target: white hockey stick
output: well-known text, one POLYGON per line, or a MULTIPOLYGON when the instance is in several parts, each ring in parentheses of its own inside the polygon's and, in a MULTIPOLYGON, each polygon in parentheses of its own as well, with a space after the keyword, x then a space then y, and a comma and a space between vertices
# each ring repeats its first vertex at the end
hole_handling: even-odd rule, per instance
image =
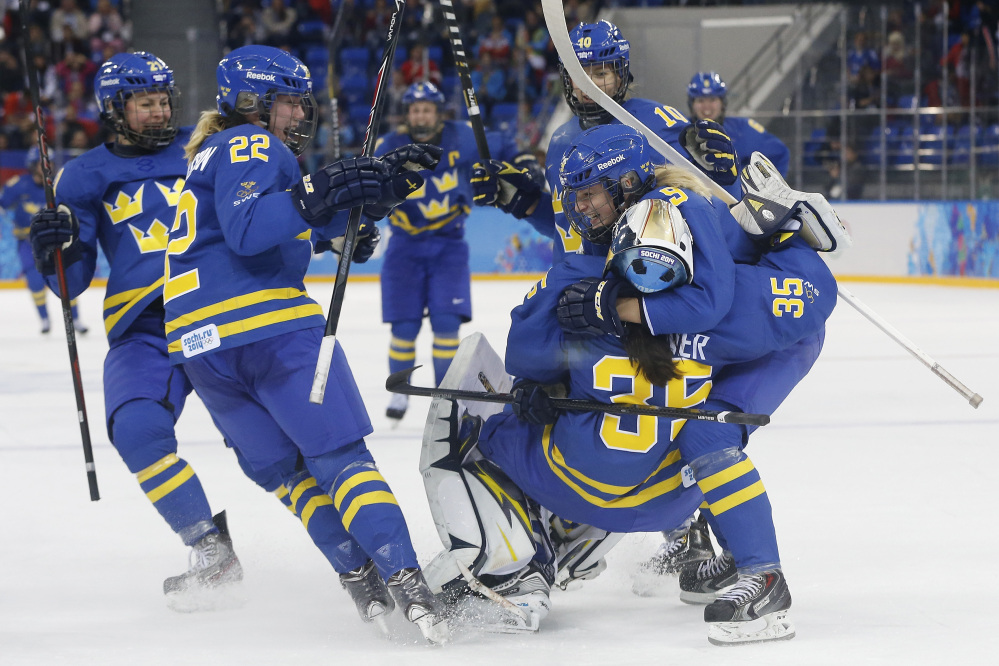
MULTIPOLYGON (((664 140, 617 103, 592 82, 580 63, 571 44, 561 0, 542 0, 543 11, 548 30, 557 52, 571 79, 584 93, 622 123, 640 131, 654 148, 673 164, 686 169, 696 177, 726 204, 732 205, 737 202, 727 191, 692 164, 664 140)), ((984 398, 972 391, 891 325, 842 286, 838 284, 838 295, 881 330, 903 347, 941 379, 964 397, 972 407, 977 408, 984 398)))
POLYGON ((494 591, 483 583, 460 561, 454 558, 458 568, 468 584, 470 589, 482 595, 497 604, 504 609, 522 619, 526 625, 530 625, 530 619, 527 613, 504 597, 494 591))

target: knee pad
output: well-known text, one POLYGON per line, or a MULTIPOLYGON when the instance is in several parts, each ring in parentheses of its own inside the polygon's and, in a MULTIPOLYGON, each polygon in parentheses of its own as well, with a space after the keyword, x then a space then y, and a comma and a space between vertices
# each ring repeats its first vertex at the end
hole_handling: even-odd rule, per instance
POLYGON ((422 320, 406 320, 391 323, 391 335, 395 338, 412 341, 416 339, 422 326, 422 320))
POLYGON ((177 453, 177 442, 174 429, 175 423, 173 414, 154 400, 140 399, 125 403, 113 415, 111 424, 112 442, 130 471, 135 474, 160 460, 165 456, 177 453))
POLYGON ((444 334, 451 335, 457 333, 462 322, 461 316, 450 313, 443 313, 441 314, 431 314, 430 319, 431 327, 435 334, 444 334))

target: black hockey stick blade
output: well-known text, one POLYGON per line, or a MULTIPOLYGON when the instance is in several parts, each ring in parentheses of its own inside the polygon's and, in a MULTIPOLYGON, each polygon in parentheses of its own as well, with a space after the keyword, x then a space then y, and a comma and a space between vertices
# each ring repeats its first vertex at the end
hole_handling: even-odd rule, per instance
MULTIPOLYGON (((699 420, 742 425, 764 426, 770 423, 770 415, 727 411, 717 411, 688 408, 661 407, 622 403, 605 403, 587 400, 558 398, 552 398, 552 403, 559 409, 574 411, 592 411, 621 414, 648 415, 667 418, 699 420)), ((390 374, 386 381, 386 390, 407 395, 425 396, 448 399, 461 399, 482 402, 509 404, 513 402, 513 395, 509 393, 498 393, 413 386, 407 382, 409 375, 421 366, 417 366, 390 374)))

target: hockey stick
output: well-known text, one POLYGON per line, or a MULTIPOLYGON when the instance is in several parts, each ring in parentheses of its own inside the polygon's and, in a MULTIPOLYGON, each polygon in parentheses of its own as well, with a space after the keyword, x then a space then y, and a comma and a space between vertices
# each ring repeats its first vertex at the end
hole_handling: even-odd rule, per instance
MULTIPOLYGON (((726 411, 715 411, 685 408, 663 407, 625 403, 605 403, 588 400, 561 398, 549 398, 555 407, 565 410, 602 412, 616 414, 647 415, 668 418, 699 420, 743 425, 766 426, 770 421, 769 415, 726 411)), ((386 381, 386 390, 407 395, 427 396, 435 398, 456 399, 507 404, 513 403, 514 399, 512 394, 474 391, 467 390, 418 387, 408 383, 408 376, 421 366, 414 366, 391 374, 386 381)))
POLYGON ((494 602, 504 609, 520 617, 527 626, 531 623, 527 613, 523 611, 517 606, 507 599, 493 590, 483 583, 460 561, 454 558, 458 568, 471 590, 494 602))
POLYGON ((449 35, 449 39, 453 56, 459 75, 464 101, 474 135, 480 159, 484 162, 490 161, 490 153, 475 91, 471 79, 467 56, 463 42, 461 38, 452 0, 439 0, 441 5, 449 35))
MULTIPOLYGON (((331 31, 328 45, 327 84, 327 90, 330 103, 331 117, 331 140, 330 161, 340 160, 341 153, 339 131, 338 102, 335 91, 337 80, 336 82, 334 59, 340 40, 340 29, 346 4, 341 0, 331 31)), ((337 0, 331 0, 331 6, 335 5, 337 0)))
MULTIPOLYGON (((322 404, 336 342, 336 336, 351 260, 355 246, 363 206, 351 208, 336 277, 323 340, 321 344, 309 400, 314 404, 322 404)), ((390 77, 393 58, 399 38, 406 0, 394 0, 395 8, 389 22, 382 61, 378 74, 361 155, 370 157, 373 153, 386 95, 387 82, 390 77)))
MULTIPOLYGON (((582 91, 619 121, 641 132, 653 147, 674 165, 686 169, 729 206, 737 203, 733 196, 693 165, 664 140, 617 103, 592 82, 575 55, 566 25, 564 11, 560 0, 541 0, 547 28, 561 60, 572 80, 582 91)), ((841 285, 837 285, 839 296, 897 343, 903 347, 941 379, 967 399, 972 407, 977 408, 983 399, 958 380, 896 329, 841 285)))
MULTIPOLYGON (((80 426, 87 478, 91 500, 96 502, 100 499, 81 374, 72 311, 71 300, 69 296, 62 249, 58 248, 54 251, 56 273, 60 294, 60 300, 66 334, 71 371, 77 409, 77 416, 80 426)), ((47 207, 52 210, 56 207, 54 195, 52 166, 48 154, 40 96, 38 75, 28 47, 29 21, 28 0, 20 0, 19 7, 21 16, 22 42, 30 93, 34 107, 35 125, 47 207)))

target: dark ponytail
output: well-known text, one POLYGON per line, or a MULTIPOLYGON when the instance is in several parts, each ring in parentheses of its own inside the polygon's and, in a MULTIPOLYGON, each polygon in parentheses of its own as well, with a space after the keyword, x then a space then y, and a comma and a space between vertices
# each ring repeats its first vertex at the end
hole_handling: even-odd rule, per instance
POLYGON ((677 368, 673 358, 673 351, 667 336, 653 336, 644 326, 632 325, 628 327, 627 335, 623 339, 623 343, 631 361, 638 367, 640 373, 653 385, 664 386, 670 381, 679 378, 683 375, 677 368))

